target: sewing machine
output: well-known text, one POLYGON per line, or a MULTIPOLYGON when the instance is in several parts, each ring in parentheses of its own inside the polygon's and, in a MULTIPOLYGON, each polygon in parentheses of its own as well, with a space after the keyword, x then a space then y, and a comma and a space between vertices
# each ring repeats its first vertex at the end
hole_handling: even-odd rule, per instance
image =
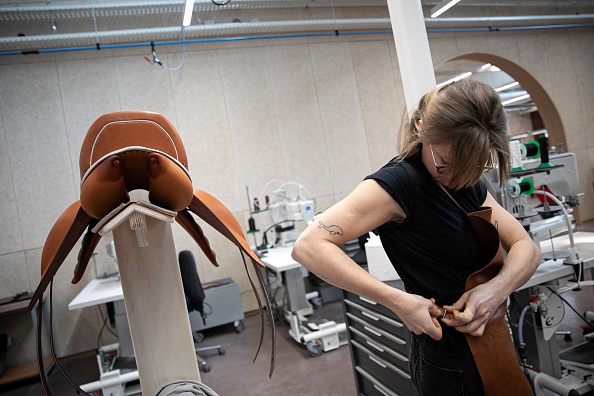
MULTIPOLYGON (((509 147, 512 154, 512 176, 503 186, 499 186, 497 171, 491 171, 484 178, 489 191, 526 229, 536 244, 541 247, 543 261, 532 278, 510 297, 522 312, 510 315, 510 323, 519 340, 520 358, 532 378, 536 395, 547 395, 551 394, 572 395, 584 394, 594 389, 594 337, 585 336, 585 342, 562 352, 558 352, 555 336, 568 334, 556 331, 563 320, 565 306, 561 294, 577 287, 592 286, 594 282, 583 280, 583 272, 589 269, 594 274, 594 233, 573 233, 575 221, 571 213, 578 204, 578 177, 576 156, 571 153, 549 153, 546 136, 539 136, 539 142, 533 141, 526 144, 515 142, 509 147), (564 288, 559 281, 573 276, 564 288), (526 326, 527 319, 534 326, 526 326), (518 150, 518 144, 525 146, 518 150)), ((594 316, 589 311, 586 316, 594 316)))
MULTIPOLYGON (((290 325, 289 334, 295 341, 306 346, 311 357, 318 357, 324 352, 333 350, 348 343, 345 323, 338 323, 328 320, 318 323, 310 322, 306 317, 313 313, 313 307, 309 301, 318 296, 317 292, 306 293, 303 279, 306 271, 301 265, 291 258, 291 247, 277 247, 268 250, 261 260, 268 268, 283 278, 282 283, 288 298, 288 306, 284 307, 282 314, 290 325)), ((270 289, 277 289, 281 285, 273 284, 270 289)))

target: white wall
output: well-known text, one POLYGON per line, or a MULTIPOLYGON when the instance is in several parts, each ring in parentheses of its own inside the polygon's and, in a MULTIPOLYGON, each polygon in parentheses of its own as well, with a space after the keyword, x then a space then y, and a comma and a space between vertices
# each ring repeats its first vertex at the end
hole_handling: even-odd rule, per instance
MULTIPOLYGON (((0 298, 36 288, 39 278, 39 261, 43 242, 54 221, 79 194, 78 153, 87 128, 103 113, 121 110, 147 110, 161 113, 177 127, 188 152, 190 173, 195 187, 209 192, 227 205, 247 229, 248 208, 245 187, 257 195, 269 180, 298 181, 308 188, 321 211, 342 198, 364 178, 394 156, 395 138, 405 104, 392 35, 375 35, 217 43, 188 46, 183 69, 173 73, 145 62, 146 48, 6 57, 0 58, 0 179, 3 196, 0 206, 0 298)), ((594 124, 594 112, 588 110, 594 100, 592 67, 594 55, 592 29, 558 30, 512 33, 434 34, 429 37, 433 59, 436 64, 457 54, 480 50, 509 58, 529 70, 541 82, 555 102, 566 130, 569 149, 577 153, 580 169, 580 188, 588 194, 581 201, 582 220, 594 218, 592 175, 594 160, 594 135, 589 128, 594 124)), ((69 312, 66 305, 94 275, 92 262, 79 285, 70 285, 77 252, 71 254, 58 273, 54 287, 56 345, 59 356, 95 349, 101 318, 94 308, 69 312)), ((203 282, 230 276, 240 284, 244 310, 253 311, 257 307, 237 249, 205 224, 205 231, 222 265, 214 269, 180 227, 173 226, 177 250, 190 249, 195 253, 203 282)), ((35 353, 34 336, 26 313, 0 317, 0 332, 9 332, 13 342, 8 358, 9 365, 34 359, 35 353)), ((106 236, 97 249, 97 264, 100 273, 115 268, 105 250, 106 236)), ((178 63, 181 47, 159 48, 159 58, 171 66, 178 63)), ((264 213, 255 218, 260 229, 270 224, 264 213)), ((113 342, 113 336, 105 335, 103 342, 113 342)))

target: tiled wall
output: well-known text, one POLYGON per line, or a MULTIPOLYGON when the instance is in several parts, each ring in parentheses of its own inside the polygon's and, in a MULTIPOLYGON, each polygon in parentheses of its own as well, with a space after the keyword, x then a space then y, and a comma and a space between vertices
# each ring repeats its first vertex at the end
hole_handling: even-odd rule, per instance
MULTIPOLYGON (((316 198, 318 210, 323 210, 343 197, 367 175, 393 157, 396 133, 405 104, 392 35, 358 37, 306 38, 188 45, 182 70, 171 72, 148 64, 143 58, 148 49, 108 50, 0 58, 0 183, 3 197, 0 204, 0 298, 35 288, 39 279, 39 261, 44 240, 51 226, 66 207, 78 198, 79 186, 78 153, 87 128, 103 113, 121 110, 146 110, 161 113, 176 126, 188 151, 190 172, 195 187, 208 191, 230 208, 242 225, 247 228, 248 208, 246 186, 256 196, 269 180, 298 181, 316 198)), ((594 100, 592 66, 594 62, 593 29, 514 33, 430 35, 430 43, 434 64, 466 52, 493 52, 522 65, 538 79, 554 100, 566 129, 569 148, 576 152, 580 166, 580 189, 588 194, 581 201, 582 219, 594 219, 592 172, 594 161, 594 112, 588 110, 594 100)), ((103 246, 111 239, 105 236, 81 283, 71 286, 70 281, 77 252, 72 252, 59 272, 54 287, 56 346, 59 356, 95 349, 101 318, 96 308, 69 312, 66 305, 97 272, 112 272, 116 267, 103 246)), ((222 265, 218 269, 209 264, 192 240, 174 224, 176 250, 191 249, 195 254, 203 281, 231 276, 240 284, 244 310, 253 311, 257 307, 236 248, 207 226, 203 227, 222 265)), ((15 364, 34 359, 34 335, 25 312, 0 317, 0 332, 8 332, 12 338, 8 364, 15 364)), ((172 67, 178 64, 181 47, 159 48, 159 58, 172 67)), ((265 213, 255 216, 260 229, 270 224, 265 213)), ((114 342, 113 337, 106 333, 102 342, 114 342)))

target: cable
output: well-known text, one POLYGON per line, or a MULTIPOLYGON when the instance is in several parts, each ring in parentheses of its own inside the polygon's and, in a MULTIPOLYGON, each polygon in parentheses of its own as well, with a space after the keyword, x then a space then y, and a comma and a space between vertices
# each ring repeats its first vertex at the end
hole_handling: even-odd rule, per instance
POLYGON ((92 13, 94 25, 95 35, 96 46, 97 50, 100 50, 99 35, 98 33, 97 22, 95 11, 95 5, 94 0, 91 1, 92 7, 92 13))
POLYGON ((525 319, 526 312, 530 309, 530 305, 526 305, 522 310, 518 321, 518 330, 519 340, 520 344, 524 343, 523 336, 523 323, 525 319))
POLYGON ((521 322, 523 319, 524 309, 518 323, 517 331, 518 335, 515 335, 509 311, 510 310, 506 309, 505 314, 509 328, 511 331, 512 340, 518 354, 520 358, 519 364, 523 369, 525 375, 528 375, 528 368, 526 364, 527 358, 525 348, 525 344, 523 343, 523 339, 521 322))
POLYGON ((277 179, 273 179, 269 181, 268 181, 262 189, 260 195, 260 196, 264 196, 267 188, 273 183, 280 183, 278 184, 282 185, 282 182, 279 180, 277 179))
POLYGON ((299 191, 299 198, 301 198, 301 190, 304 190, 307 194, 307 198, 310 199, 311 197, 311 195, 307 189, 307 188, 300 184, 300 183, 290 181, 282 184, 279 189, 281 189, 288 185, 294 185, 298 187, 299 191))
POLYGON ((74 382, 66 373, 59 361, 55 349, 53 331, 53 278, 50 284, 49 296, 50 302, 49 327, 49 331, 50 349, 52 357, 56 366, 62 375, 65 380, 80 394, 87 396, 92 396, 84 391, 77 385, 74 382))
POLYGON ((181 37, 180 41, 182 44, 182 53, 181 57, 180 62, 177 66, 173 67, 169 67, 161 62, 158 58, 156 52, 155 45, 154 41, 151 41, 150 46, 151 44, 152 60, 145 56, 144 59, 148 61, 149 63, 154 64, 158 64, 166 70, 171 71, 176 71, 180 69, 184 63, 186 46, 185 37, 186 32, 184 25, 181 28, 181 37))
POLYGON ((594 325, 587 320, 586 318, 576 311, 570 303, 561 296, 554 290, 551 288, 547 286, 548 289, 552 291, 551 292, 555 294, 566 304, 570 307, 575 314, 579 317, 589 326, 593 329, 594 329, 594 325))
POLYGON ((100 346, 100 342, 104 329, 107 328, 109 332, 117 338, 119 339, 118 334, 114 332, 111 328, 107 326, 108 316, 104 315, 99 305, 97 305, 97 308, 99 312, 103 322, 102 326, 99 332, 99 334, 97 340, 97 349, 99 349, 101 345, 100 346))

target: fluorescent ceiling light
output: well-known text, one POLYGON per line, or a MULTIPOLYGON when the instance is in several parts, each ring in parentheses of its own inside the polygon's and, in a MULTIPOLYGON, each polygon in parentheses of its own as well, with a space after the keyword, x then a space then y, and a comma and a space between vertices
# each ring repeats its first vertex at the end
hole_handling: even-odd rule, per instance
POLYGON ((518 97, 507 100, 502 102, 502 104, 503 106, 520 101, 525 99, 530 98, 530 96, 529 94, 525 94, 518 97))
POLYGON ((450 83, 458 81, 464 78, 466 78, 473 74, 471 73, 473 72, 466 72, 436 85, 436 88, 446 85, 450 83))
POLYGON ((431 18, 435 18, 437 17, 452 7, 460 1, 461 0, 444 0, 431 9, 430 14, 431 12, 431 18))
POLYGON ((510 83, 502 86, 495 89, 496 92, 500 92, 511 88, 516 86, 519 85, 519 82, 515 81, 515 82, 510 83))
POLYGON ((194 5, 194 0, 186 0, 186 2, 183 20, 183 26, 190 26, 191 22, 194 5))
POLYGON ((483 70, 487 69, 492 66, 490 63, 485 63, 487 64, 482 65, 480 69, 483 70))

